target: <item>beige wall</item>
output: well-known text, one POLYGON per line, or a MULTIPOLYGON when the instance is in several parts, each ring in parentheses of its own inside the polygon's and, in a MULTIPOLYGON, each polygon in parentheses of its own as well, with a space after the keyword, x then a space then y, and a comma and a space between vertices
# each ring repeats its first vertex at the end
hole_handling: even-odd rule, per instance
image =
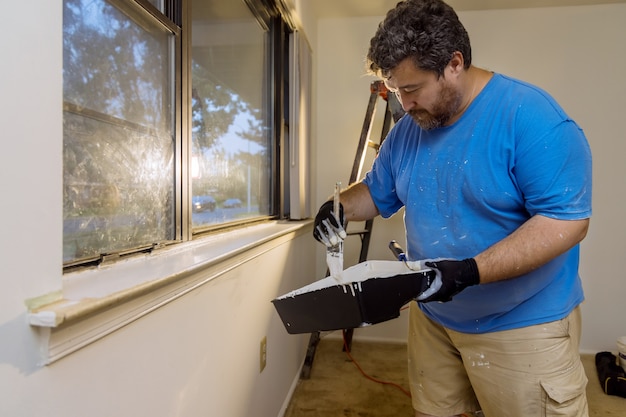
MULTIPOLYGON (((268 300, 323 275, 325 268, 321 245, 314 244, 308 232, 226 272, 223 276, 47 367, 37 365, 39 343, 35 331, 28 326, 24 300, 61 289, 62 174, 62 4, 45 0, 13 3, 15 14, 29 18, 4 22, 7 33, 19 33, 19 41, 3 36, 3 51, 11 64, 0 67, 0 116, 2 120, 5 158, 0 166, 4 199, 0 211, 3 221, 0 249, 0 416, 32 416, 189 415, 192 409, 208 415, 274 415, 297 379, 308 336, 286 335, 268 300), (257 368, 260 337, 268 336, 268 366, 261 374, 257 368), (319 250, 315 265, 308 254, 314 246, 319 250)), ((582 272, 588 299, 584 306, 583 350, 614 350, 616 337, 626 334, 624 326, 626 283, 620 261, 626 252, 624 209, 626 169, 621 159, 626 145, 619 121, 626 106, 622 25, 626 18, 626 4, 612 6, 461 13, 474 42, 476 63, 538 83, 554 94, 587 131, 595 158, 595 213, 590 234, 583 246, 582 272)), ((313 156, 316 206, 331 193, 335 180, 347 182, 365 109, 371 78, 363 76, 363 56, 379 18, 320 20, 314 27, 309 16, 304 20, 314 53, 316 96, 313 156)), ((375 259, 391 259, 386 245, 390 239, 402 240, 402 219, 398 216, 375 225, 371 256, 375 259)), ((357 331, 357 337, 404 340, 405 320, 401 319, 357 331)), ((354 242, 346 247, 347 255, 354 253, 354 242)))
MULTIPOLYGON (((3 161, 0 165, 2 192, 0 250, 0 416, 6 417, 203 416, 276 416, 284 409, 290 390, 295 387, 308 342, 308 335, 288 335, 270 302, 274 297, 313 281, 314 263, 309 254, 314 243, 309 230, 280 242, 268 237, 262 253, 247 257, 244 253, 236 256, 237 266, 225 269, 212 280, 206 271, 196 271, 200 279, 207 278, 206 283, 136 320, 48 366, 40 365, 41 355, 47 351, 36 329, 29 326, 25 300, 61 290, 62 284, 62 21, 62 1, 32 0, 13 4, 12 13, 25 18, 8 20, 3 28, 17 36, 4 36, 0 41, 6 64, 0 67, 0 120, 3 127, 3 161), (260 373, 260 340, 267 337, 267 367, 260 373)), ((194 242, 172 250, 178 254, 172 265, 183 275, 189 264, 194 262, 194 242)))
MULTIPOLYGON (((626 153, 626 138, 621 124, 626 106, 626 58, 622 52, 624 40, 623 24, 626 20, 626 4, 613 5, 463 12, 459 14, 471 37, 475 64, 535 83, 552 94, 585 131, 590 142, 594 158, 594 214, 589 234, 582 246, 581 274, 587 298, 583 305, 584 323, 581 351, 615 350, 615 338, 626 334, 623 319, 626 315, 626 274, 621 266, 626 252, 626 221, 624 217, 626 200, 626 164, 621 160, 626 153)), ((363 62, 369 42, 381 18, 329 19, 318 21, 317 53, 317 135, 315 144, 317 155, 317 195, 313 200, 318 206, 330 193, 336 180, 347 182, 352 164, 369 94, 369 84, 373 78, 364 75, 363 62)), ((376 220, 370 254, 372 259, 391 259, 386 245, 390 239, 403 240, 402 215, 396 215, 391 220, 376 220)), ((356 337, 403 340, 405 333, 405 319, 403 314, 402 319, 356 331, 356 337)), ((317 267, 319 276, 325 268, 323 253, 318 247, 317 267)), ((359 244, 356 240, 346 244, 346 253, 359 244)))

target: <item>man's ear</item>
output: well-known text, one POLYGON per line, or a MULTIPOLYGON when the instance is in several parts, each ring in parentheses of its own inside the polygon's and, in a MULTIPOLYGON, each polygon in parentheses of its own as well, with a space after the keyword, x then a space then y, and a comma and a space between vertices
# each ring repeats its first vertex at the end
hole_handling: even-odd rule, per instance
POLYGON ((457 76, 464 71, 464 59, 463 54, 459 51, 455 51, 446 68, 446 71, 449 71, 449 74, 453 76, 457 76))

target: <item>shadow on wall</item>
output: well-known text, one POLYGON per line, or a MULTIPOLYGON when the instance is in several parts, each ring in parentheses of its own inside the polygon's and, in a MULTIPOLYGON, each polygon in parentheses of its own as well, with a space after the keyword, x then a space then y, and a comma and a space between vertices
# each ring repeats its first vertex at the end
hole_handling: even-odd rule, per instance
POLYGON ((0 364, 7 364, 19 370, 22 375, 30 375, 41 369, 41 357, 39 348, 41 344, 40 340, 39 331, 50 331, 46 328, 39 330, 31 327, 28 323, 27 312, 11 320, 0 325, 0 339, 2 342, 0 349, 0 364))

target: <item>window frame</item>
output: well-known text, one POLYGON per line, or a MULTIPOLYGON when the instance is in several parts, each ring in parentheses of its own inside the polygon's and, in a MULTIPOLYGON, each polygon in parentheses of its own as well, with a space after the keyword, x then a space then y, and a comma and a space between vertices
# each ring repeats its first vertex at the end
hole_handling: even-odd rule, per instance
POLYGON ((212 225, 194 229, 192 222, 191 142, 192 116, 191 95, 192 87, 191 66, 191 29, 192 13, 190 0, 164 0, 164 14, 147 0, 105 0, 116 8, 140 14, 157 22, 174 36, 174 54, 172 68, 171 94, 174 98, 173 121, 174 125, 173 136, 174 169, 172 194, 174 198, 173 217, 173 239, 104 254, 96 258, 63 263, 63 274, 92 268, 142 254, 151 253, 155 250, 208 236, 212 234, 244 227, 259 223, 289 218, 289 144, 286 135, 289 123, 289 68, 289 36, 294 30, 292 17, 287 15, 282 0, 241 0, 249 9, 261 27, 268 32, 268 44, 269 48, 268 117, 270 121, 270 146, 268 150, 270 161, 270 211, 268 215, 212 225))
MULTIPOLYGON (((268 33, 268 72, 270 77, 267 87, 268 118, 271 139, 268 150, 270 157, 269 165, 271 170, 269 174, 271 181, 269 191, 271 197, 269 214, 220 223, 209 224, 205 226, 194 227, 192 221, 191 200, 193 196, 190 166, 191 151, 187 148, 188 160, 186 175, 189 193, 183 199, 190 209, 185 208, 182 212, 190 217, 182 223, 189 228, 184 235, 187 240, 200 238, 208 234, 268 221, 284 219, 289 217, 284 201, 287 197, 284 191, 289 179, 283 177, 290 172, 283 168, 286 148, 284 134, 284 125, 288 117, 284 113, 287 88, 285 74, 285 65, 287 61, 287 33, 294 28, 288 24, 292 19, 285 16, 287 9, 277 7, 282 0, 238 0, 248 7, 261 29, 268 33)), ((184 77, 188 84, 183 88, 188 97, 184 99, 184 103, 191 103, 192 80, 191 67, 191 19, 190 2, 187 2, 187 8, 184 14, 188 29, 184 49, 189 56, 183 60, 184 70, 184 77)), ((192 110, 190 104, 185 114, 185 124, 190 142, 186 145, 191 146, 192 110)))
MULTIPOLYGON (((176 202, 180 200, 179 162, 181 158, 181 144, 184 140, 182 136, 181 124, 182 96, 181 84, 182 42, 182 28, 146 0, 102 0, 107 4, 126 16, 136 24, 140 26, 146 25, 158 28, 171 37, 169 41, 170 46, 168 63, 168 83, 164 91, 168 91, 169 102, 171 106, 171 123, 170 127, 173 162, 173 176, 170 180, 172 196, 175 200, 171 208, 172 224, 168 238, 150 243, 144 242, 128 248, 119 248, 96 255, 75 259, 63 262, 63 273, 71 272, 110 263, 126 257, 149 252, 167 245, 182 241, 181 236, 180 210, 176 202)), ((139 125, 132 121, 124 120, 112 115, 95 110, 85 109, 66 101, 64 96, 63 105, 63 113, 67 112, 72 114, 122 127, 134 127, 140 130, 151 131, 151 126, 139 125)), ((165 0, 164 8, 167 13, 177 9, 183 0, 165 0)), ((64 206, 68 203, 64 196, 64 206)), ((65 132, 63 136, 65 142, 65 132)))
MULTIPOLYGON (((170 245, 160 245, 124 258, 105 259, 106 264, 83 268, 72 268, 63 272, 58 290, 25 300, 28 322, 37 333, 39 342, 40 365, 48 365, 106 336, 163 306, 174 301, 241 266, 277 248, 296 241, 307 242, 313 230, 312 219, 295 221, 289 218, 287 201, 289 178, 284 176, 278 185, 275 200, 280 201, 278 218, 195 236, 190 234, 191 226, 179 230, 183 235, 188 232, 188 237, 170 245)), ((286 80, 287 54, 273 62, 283 71, 272 89, 276 97, 274 120, 282 121, 275 130, 276 171, 288 176, 289 152, 287 107, 290 85, 286 80)), ((185 141, 185 134, 189 132, 190 124, 180 123, 177 143, 181 149, 180 158, 174 162, 181 164, 176 182, 182 195, 191 198, 189 194, 191 183, 182 181, 189 176, 189 165, 183 163, 185 156, 184 147, 191 144, 191 140, 185 141)), ((176 79, 182 96, 191 95, 190 84, 182 77, 176 79)), ((182 218, 191 216, 191 210, 184 210, 188 200, 177 200, 177 211, 182 218)), ((282 21, 279 41, 286 41, 293 28, 282 21)), ((189 56, 188 43, 180 48, 181 64, 184 56, 189 56)), ((182 121, 185 117, 185 109, 181 107, 177 113, 182 121)), ((184 21, 186 3, 181 4, 181 21, 184 21)), ((183 28, 181 35, 188 36, 183 28)))

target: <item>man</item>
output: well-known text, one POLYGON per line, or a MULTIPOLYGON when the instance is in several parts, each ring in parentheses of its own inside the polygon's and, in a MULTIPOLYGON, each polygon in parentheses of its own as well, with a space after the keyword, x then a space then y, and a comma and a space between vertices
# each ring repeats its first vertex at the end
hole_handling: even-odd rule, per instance
POLYGON ((339 240, 345 221, 391 216, 404 206, 408 259, 431 260, 425 264, 437 272, 436 282, 410 305, 408 345, 410 383, 416 416, 450 416, 480 410, 488 417, 522 417, 547 415, 588 416, 585 389, 587 381, 578 351, 581 327, 579 305, 584 298, 578 271, 579 243, 587 233, 591 208, 591 153, 583 132, 547 93, 529 84, 472 66, 469 37, 452 8, 438 0, 405 0, 389 11, 372 39, 368 55, 368 70, 384 79, 388 88, 395 93, 407 114, 392 128, 366 178, 341 193, 342 208, 336 217, 330 201, 322 205, 316 219, 315 239, 339 240))

